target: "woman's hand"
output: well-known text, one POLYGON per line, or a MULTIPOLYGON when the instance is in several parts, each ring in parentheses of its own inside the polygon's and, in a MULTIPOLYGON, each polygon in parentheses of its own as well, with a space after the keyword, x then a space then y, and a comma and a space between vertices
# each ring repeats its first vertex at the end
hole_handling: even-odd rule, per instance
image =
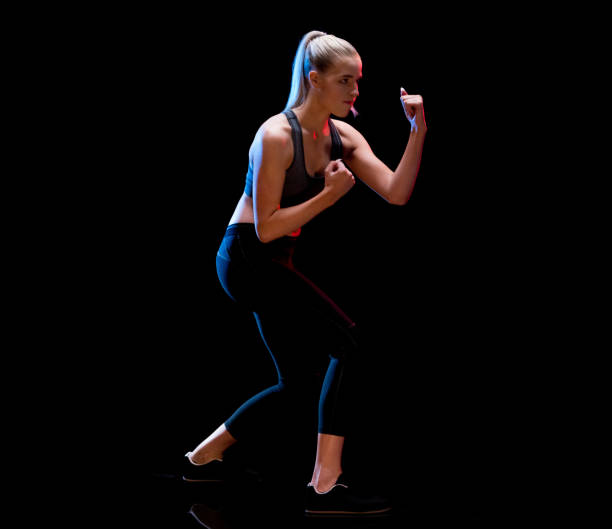
POLYGON ((424 116, 423 99, 421 95, 409 95, 404 88, 401 88, 401 100, 404 111, 411 124, 411 130, 418 131, 419 129, 426 130, 426 125, 424 116))
POLYGON ((325 181, 325 190, 332 196, 333 202, 335 202, 349 191, 355 184, 355 180, 353 175, 346 167, 341 160, 332 160, 327 166, 324 171, 325 181))

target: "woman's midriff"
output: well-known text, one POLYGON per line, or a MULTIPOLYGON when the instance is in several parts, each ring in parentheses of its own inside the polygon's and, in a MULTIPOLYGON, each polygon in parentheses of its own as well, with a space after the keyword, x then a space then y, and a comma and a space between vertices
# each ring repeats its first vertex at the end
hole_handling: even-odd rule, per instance
POLYGON ((243 193, 237 205, 229 222, 229 224, 242 223, 250 223, 254 224, 254 218, 253 199, 245 194, 243 193))

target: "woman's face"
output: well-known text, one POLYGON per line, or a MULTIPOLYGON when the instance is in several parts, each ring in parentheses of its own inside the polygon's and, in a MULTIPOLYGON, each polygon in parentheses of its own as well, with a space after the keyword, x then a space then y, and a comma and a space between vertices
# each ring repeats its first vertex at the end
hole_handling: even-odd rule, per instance
POLYGON ((344 57, 338 60, 325 72, 316 76, 317 82, 315 83, 313 78, 313 86, 316 90, 319 96, 321 103, 333 114, 339 117, 343 117, 347 116, 356 99, 359 94, 358 87, 358 82, 362 75, 362 65, 360 56, 356 55, 352 57, 344 57))

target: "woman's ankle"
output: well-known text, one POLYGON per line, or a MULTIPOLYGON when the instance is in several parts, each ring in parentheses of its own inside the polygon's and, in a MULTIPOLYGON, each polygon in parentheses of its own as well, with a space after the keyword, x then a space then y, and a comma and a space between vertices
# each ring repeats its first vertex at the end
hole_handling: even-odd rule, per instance
POLYGON ((222 424, 208 437, 197 446, 193 451, 186 454, 192 464, 198 465, 202 465, 214 460, 222 460, 224 452, 231 446, 236 443, 236 439, 228 432, 224 424, 222 424))
POLYGON ((223 454, 214 454, 206 453, 203 451, 198 452, 187 452, 185 455, 191 464, 198 466, 204 465, 214 460, 223 461, 223 454))
POLYGON ((341 469, 332 471, 330 470, 323 470, 315 471, 311 480, 310 485, 312 485, 316 492, 321 493, 325 493, 329 491, 336 484, 337 480, 342 473, 341 469))

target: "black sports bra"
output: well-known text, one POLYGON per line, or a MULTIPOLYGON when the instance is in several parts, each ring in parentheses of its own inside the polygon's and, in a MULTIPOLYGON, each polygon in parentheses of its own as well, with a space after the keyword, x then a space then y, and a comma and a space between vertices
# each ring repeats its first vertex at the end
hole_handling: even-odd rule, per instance
MULTIPOLYGON (((324 188, 325 180, 323 175, 309 175, 306 170, 303 144, 302 129, 295 114, 291 109, 283 112, 291 125, 294 150, 294 157, 291 165, 287 170, 281 200, 281 207, 287 207, 301 203, 315 196, 324 188)), ((329 125, 332 142, 331 151, 331 160, 342 158, 343 151, 340 136, 334 124, 329 119, 329 125)), ((250 161, 247 174, 244 192, 247 196, 252 197, 253 191, 253 170, 252 161, 250 161)))

